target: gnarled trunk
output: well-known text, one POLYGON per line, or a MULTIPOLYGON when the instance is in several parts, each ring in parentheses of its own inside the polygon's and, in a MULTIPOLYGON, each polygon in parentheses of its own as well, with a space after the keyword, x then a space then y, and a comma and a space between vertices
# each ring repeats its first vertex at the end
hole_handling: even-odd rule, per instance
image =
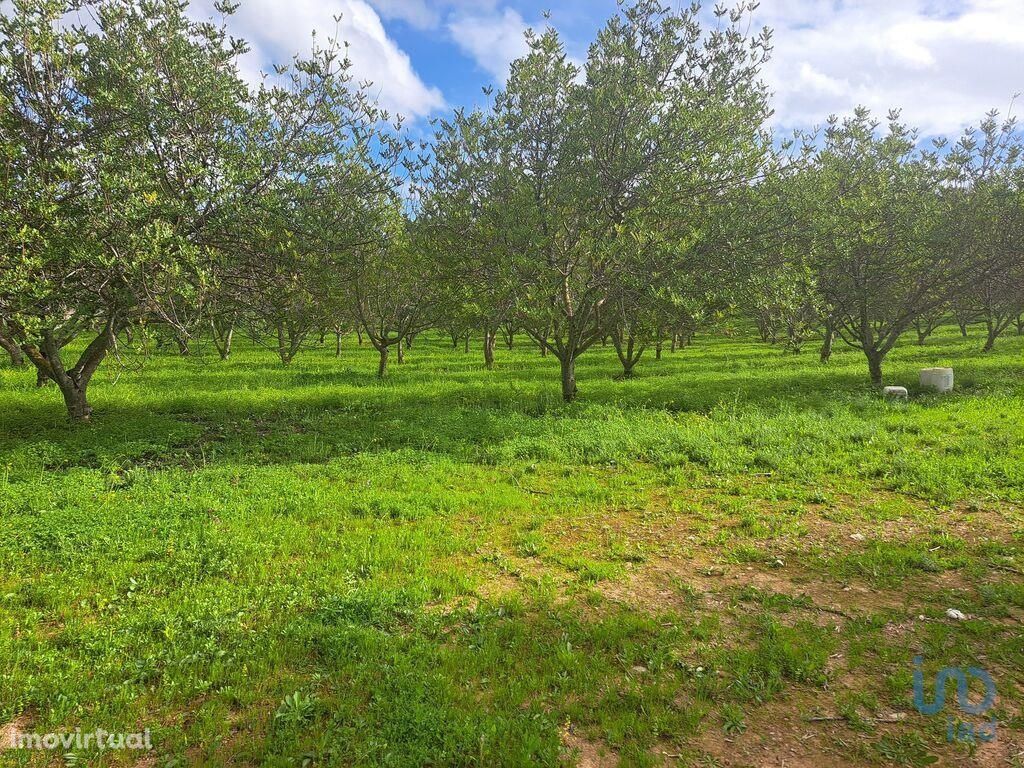
POLYGON ((835 336, 835 330, 833 321, 830 318, 825 324, 823 343, 820 353, 820 363, 829 363, 833 351, 835 336))
POLYGON ((14 342, 2 333, 0 333, 0 346, 9 356, 11 365, 15 367, 21 367, 25 365, 25 360, 23 352, 14 342))
POLYGON ((561 383, 563 400, 568 403, 572 402, 576 398, 577 390, 575 370, 575 356, 570 352, 566 352, 560 361, 561 365, 561 383))
POLYGON ((284 323, 279 322, 276 327, 277 333, 278 347, 277 351, 283 365, 287 366, 291 363, 298 352, 305 337, 305 332, 298 330, 289 322, 286 328, 284 323))
POLYGON ((229 359, 231 354, 236 319, 232 316, 230 319, 222 320, 215 319, 211 321, 211 327, 215 345, 221 360, 225 361, 229 359))
POLYGON ((874 350, 865 349, 865 354, 868 360, 869 372, 872 383, 878 387, 882 386, 883 380, 882 365, 885 355, 874 350))
POLYGON ((61 355, 61 345, 50 333, 45 333, 40 345, 24 344, 23 351, 37 369, 37 382, 51 380, 56 383, 62 394, 69 417, 75 421, 87 421, 93 413, 86 394, 94 374, 116 341, 116 327, 112 318, 81 355, 76 365, 70 369, 65 369, 61 355))
POLYGON ((986 318, 986 328, 987 330, 986 341, 982 351, 986 353, 991 352, 994 348, 996 341, 1010 325, 1013 320, 1012 316, 1001 316, 994 314, 986 318))
POLYGON ((379 379, 383 379, 386 377, 389 355, 389 348, 386 344, 382 344, 379 348, 379 362, 377 375, 379 379))
POLYGON ((647 345, 638 343, 631 327, 625 329, 616 328, 612 335, 612 340, 618 357, 623 367, 623 378, 631 378, 634 374, 634 368, 641 358, 647 345))
POLYGON ((484 327, 484 352, 485 366, 487 370, 492 370, 494 365, 494 353, 497 337, 497 329, 484 327))
POLYGON ((87 386, 87 382, 83 384, 72 384, 69 386, 59 386, 70 418, 75 421, 87 421, 91 417, 92 409, 88 402, 86 390, 87 386))
POLYGON ((15 346, 8 347, 5 345, 0 345, 3 346, 9 357, 10 363, 13 367, 20 368, 25 366, 25 359, 23 353, 15 346))

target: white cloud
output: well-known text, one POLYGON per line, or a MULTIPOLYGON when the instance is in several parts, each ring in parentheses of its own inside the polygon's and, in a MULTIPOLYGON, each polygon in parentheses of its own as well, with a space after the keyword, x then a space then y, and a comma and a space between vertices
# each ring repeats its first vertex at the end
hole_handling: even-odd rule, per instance
POLYGON ((420 30, 432 30, 440 28, 444 18, 450 14, 464 14, 470 12, 477 14, 484 14, 492 12, 498 0, 367 0, 386 20, 396 19, 403 21, 420 30))
MULTIPOLYGON (((438 89, 426 85, 415 72, 409 57, 387 34, 376 11, 363 0, 336 0, 326 3, 315 0, 244 0, 229 23, 231 33, 246 40, 252 49, 242 64, 243 75, 252 80, 258 79, 260 71, 271 71, 274 64, 289 63, 295 54, 306 55, 312 50, 311 34, 315 29, 321 45, 332 36, 347 42, 355 81, 373 81, 372 91, 384 108, 411 118, 423 117, 445 107, 444 97, 438 89), (334 20, 340 14, 340 23, 334 20)), ((193 5, 195 14, 205 16, 215 15, 211 0, 201 0, 193 5)))
POLYGON ((497 82, 504 84, 511 62, 527 53, 528 49, 524 34, 528 26, 521 15, 513 9, 506 8, 500 13, 460 15, 449 20, 447 28, 457 45, 475 60, 479 67, 493 76, 497 82))
POLYGON ((386 19, 399 19, 406 22, 419 29, 434 29, 440 24, 441 14, 437 7, 438 3, 429 3, 425 0, 370 0, 373 7, 386 19))
POLYGON ((822 123, 830 113, 846 114, 861 103, 883 118, 891 107, 902 107, 905 121, 920 128, 925 135, 955 134, 968 123, 976 123, 990 107, 1006 111, 1014 94, 1024 91, 1024 2, 1017 0, 860 0, 770 0, 762 5, 756 20, 775 29, 773 58, 764 76, 775 91, 776 124, 785 127, 804 127, 822 123))

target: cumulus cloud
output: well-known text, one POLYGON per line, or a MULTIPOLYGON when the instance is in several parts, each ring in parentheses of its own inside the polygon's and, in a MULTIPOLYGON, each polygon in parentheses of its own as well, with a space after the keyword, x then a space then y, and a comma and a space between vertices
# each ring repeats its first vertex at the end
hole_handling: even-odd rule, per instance
POLYGON ((429 3, 425 0, 370 0, 372 6, 386 19, 398 19, 406 22, 419 29, 432 29, 437 27, 441 20, 441 13, 437 2, 429 3))
MULTIPOLYGON (((311 34, 315 30, 321 43, 332 37, 348 42, 353 74, 357 81, 373 81, 372 91, 384 108, 411 118, 423 117, 445 107, 444 97, 437 88, 426 85, 417 74, 408 55, 388 36, 376 11, 363 0, 336 0, 326 3, 315 0, 245 0, 229 23, 231 33, 246 40, 252 49, 242 64, 243 74, 251 80, 258 80, 261 71, 271 71, 274 63, 288 63, 295 54, 308 54, 311 49, 311 34), (334 20, 340 14, 340 23, 334 20)), ((193 6, 196 15, 213 16, 213 0, 202 0, 193 6)))
POLYGON ((479 67, 494 77, 496 81, 503 83, 507 76, 511 62, 527 53, 528 47, 524 35, 528 25, 517 11, 506 7, 500 12, 481 14, 458 15, 449 20, 447 28, 455 43, 476 62, 479 67))
POLYGON ((804 127, 822 123, 830 113, 847 114, 859 103, 869 107, 878 116, 883 118, 891 107, 902 107, 905 121, 920 128, 925 135, 957 134, 966 124, 977 122, 989 108, 999 108, 1005 112, 1015 94, 1024 91, 1024 4, 1019 0, 844 0, 777 0, 763 4, 756 20, 775 29, 773 60, 764 74, 775 92, 776 124, 782 127, 804 127))
POLYGON ((463 14, 468 12, 483 14, 492 12, 498 0, 367 0, 384 18, 390 20, 401 20, 420 30, 432 30, 440 28, 444 20, 451 14, 463 14))

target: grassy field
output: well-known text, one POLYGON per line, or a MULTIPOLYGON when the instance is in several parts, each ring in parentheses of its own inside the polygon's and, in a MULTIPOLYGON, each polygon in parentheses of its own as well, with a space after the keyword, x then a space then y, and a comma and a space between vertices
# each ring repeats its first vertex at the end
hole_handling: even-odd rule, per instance
POLYGON ((922 347, 906 344, 887 361, 886 382, 911 386, 910 403, 886 403, 868 384, 864 356, 841 348, 827 366, 743 339, 706 336, 684 351, 644 361, 635 380, 619 381, 612 348, 589 352, 579 364, 580 401, 568 407, 558 397, 558 365, 522 343, 485 372, 478 343, 468 356, 438 339, 421 338, 384 384, 375 380, 375 353, 348 340, 339 360, 328 347, 303 353, 289 369, 243 340, 228 364, 213 353, 105 365, 93 388, 94 424, 69 427, 55 391, 37 392, 30 372, 0 368, 0 728, 33 732, 152 729, 153 753, 0 751, 0 764, 359 766, 629 766, 1024 765, 1024 339, 1009 335, 990 356, 977 353, 982 341, 945 330, 922 347), (985 719, 961 713, 951 685, 943 713, 924 716, 913 707, 913 658, 923 656, 928 700, 940 667, 981 667, 992 675, 1000 695, 985 719), (916 370, 941 363, 956 367, 958 392, 944 397, 915 392, 916 370), (948 742, 948 717, 971 723, 997 718, 997 739, 990 743, 948 742))

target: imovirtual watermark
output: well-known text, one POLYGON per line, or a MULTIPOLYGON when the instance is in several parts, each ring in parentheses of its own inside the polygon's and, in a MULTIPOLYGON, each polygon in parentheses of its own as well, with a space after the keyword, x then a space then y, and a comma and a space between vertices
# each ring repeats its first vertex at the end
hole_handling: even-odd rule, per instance
POLYGON ((27 750, 61 750, 68 751, 97 749, 101 751, 110 750, 149 750, 153 749, 150 729, 135 733, 109 732, 101 728, 86 732, 79 728, 74 731, 42 734, 16 731, 10 734, 8 743, 0 745, 0 749, 27 750))
MULTIPOLYGON (((961 668, 944 667, 936 675, 934 685, 934 697, 930 703, 925 701, 923 659, 918 655, 914 660, 913 684, 914 688, 914 703, 919 712, 925 715, 935 715, 942 711, 945 705, 946 683, 955 679, 957 690, 957 702, 961 711, 966 714, 983 718, 994 705, 997 693, 995 683, 987 671, 975 667, 961 668), (975 678, 981 682, 985 690, 984 697, 977 703, 970 701, 969 678, 975 678)), ((960 720, 952 716, 947 716, 947 738, 949 742, 958 741, 973 743, 995 741, 998 722, 995 717, 977 724, 960 720)))

